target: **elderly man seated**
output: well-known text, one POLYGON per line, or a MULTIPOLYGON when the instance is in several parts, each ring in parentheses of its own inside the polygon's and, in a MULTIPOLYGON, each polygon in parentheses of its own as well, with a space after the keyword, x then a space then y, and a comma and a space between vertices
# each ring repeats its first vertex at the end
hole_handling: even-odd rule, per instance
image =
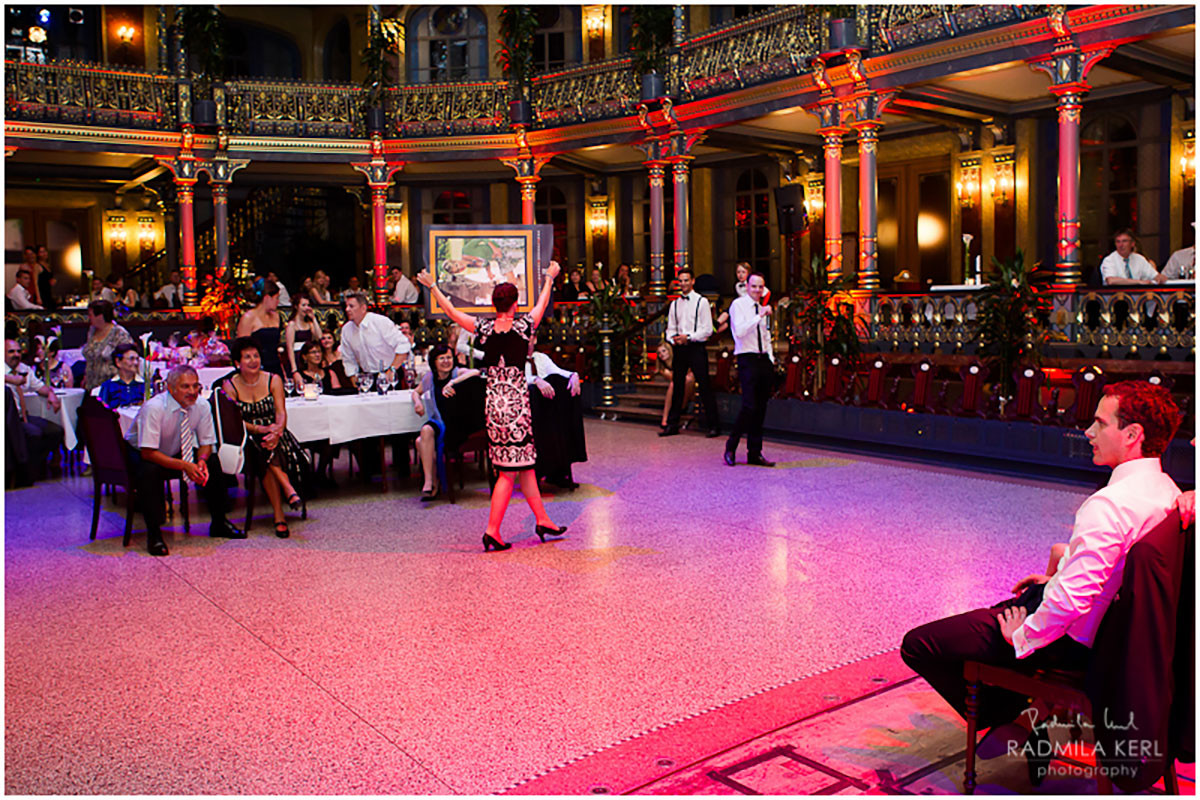
POLYGON ((28 413, 25 392, 30 391, 43 396, 52 410, 57 413, 62 405, 55 392, 38 378, 33 368, 21 361, 21 348, 15 339, 6 339, 6 368, 5 380, 9 395, 6 399, 6 436, 17 486, 28 486, 45 471, 47 455, 56 452, 63 439, 64 431, 60 425, 28 413))
MULTIPOLYGON (((1013 586, 1014 597, 996 605, 928 623, 906 633, 901 650, 902 659, 931 685, 955 710, 966 717, 966 686, 963 663, 969 660, 1009 667, 1086 670, 1101 619, 1122 585, 1125 557, 1132 545, 1167 517, 1181 494, 1173 480, 1162 471, 1160 459, 1180 423, 1180 413, 1166 388, 1143 381, 1125 381, 1107 386, 1087 434, 1096 464, 1113 468, 1108 484, 1085 500, 1077 511, 1069 544, 1054 546, 1046 573, 1029 575, 1013 586)), ((980 755, 985 758, 1021 748, 1030 760, 1030 780, 1039 785, 1046 772, 1035 756, 1045 750, 1033 739, 1047 737, 1044 725, 1031 730, 1030 715, 1024 713, 1025 697, 987 686, 979 696, 979 725, 992 728, 981 746, 980 755)))
POLYGON ((140 404, 143 400, 145 393, 145 383, 138 375, 141 360, 135 345, 127 342, 113 349, 112 360, 117 369, 117 375, 103 382, 97 389, 97 398, 109 408, 140 404))
POLYGON ((227 481, 213 448, 217 440, 213 418, 208 403, 197 403, 201 388, 196 369, 183 365, 172 369, 167 376, 167 391, 148 400, 141 408, 126 437, 138 479, 138 501, 147 526, 147 550, 151 556, 165 556, 169 553, 162 537, 161 527, 165 518, 164 482, 183 474, 201 489, 212 517, 209 533, 210 537, 245 538, 246 534, 228 521, 227 481))

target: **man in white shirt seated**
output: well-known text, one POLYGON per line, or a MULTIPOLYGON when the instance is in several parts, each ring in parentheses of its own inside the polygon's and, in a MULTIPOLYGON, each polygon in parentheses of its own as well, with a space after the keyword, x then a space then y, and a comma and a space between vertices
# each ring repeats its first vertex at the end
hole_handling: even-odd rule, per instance
POLYGON ((33 295, 33 275, 27 267, 21 265, 16 274, 16 282, 7 296, 14 310, 43 310, 43 306, 35 303, 33 295))
POLYGON ((419 302, 419 290, 407 276, 397 267, 393 267, 390 272, 395 285, 391 298, 391 302, 397 304, 414 304, 419 302))
POLYGON ((179 270, 172 270, 169 274, 169 281, 158 290, 154 295, 154 301, 164 301, 168 308, 182 308, 184 296, 184 287, 179 270))
POLYGON ((266 275, 266 281, 275 283, 279 290, 279 306, 292 307, 292 301, 289 293, 274 271, 268 271, 266 275))
POLYGON ((742 393, 742 406, 725 448, 724 463, 732 467, 736 462, 736 453, 742 434, 747 436, 747 464, 771 467, 775 464, 762 456, 763 425, 767 404, 774 387, 775 365, 770 326, 772 306, 764 304, 765 280, 760 273, 751 273, 746 280, 746 294, 735 299, 729 309, 731 327, 735 345, 735 354, 742 393))
POLYGON ((25 392, 33 392, 43 396, 53 412, 58 413, 61 403, 55 392, 38 378, 33 368, 21 361, 20 343, 13 339, 6 339, 5 380, 8 393, 6 400, 6 438, 15 458, 14 471, 17 487, 32 485, 34 479, 41 477, 45 469, 47 456, 56 452, 63 440, 64 432, 61 426, 28 412, 25 392))
POLYGON ((1194 277, 1195 255, 1195 245, 1175 251, 1171 255, 1160 274, 1164 280, 1169 280, 1194 277))
POLYGON ((1136 241, 1132 231, 1126 228, 1119 231, 1114 235, 1114 245, 1116 249, 1101 261, 1100 270, 1105 286, 1144 285, 1154 283, 1162 283, 1166 278, 1160 275, 1152 262, 1135 251, 1136 241))
MULTIPOLYGON (((965 718, 964 662, 970 660, 1008 667, 1086 670, 1100 621, 1122 585, 1125 557, 1132 545, 1166 518, 1176 504, 1181 491, 1161 469, 1160 458, 1173 437, 1182 416, 1167 389, 1144 381, 1125 381, 1107 386, 1086 436, 1093 449, 1093 462, 1114 470, 1107 485, 1086 499, 1077 511, 1069 544, 1054 546, 1046 573, 1026 576, 1013 587, 1014 597, 998 604, 929 623, 907 632, 901 648, 901 658, 965 718)), ((991 686, 980 690, 979 726, 1004 730, 988 731, 992 744, 992 756, 1024 746, 1030 722, 1024 697, 991 686), (1003 725, 1019 717, 1023 725, 1003 725)), ((1045 736, 1044 727, 1034 735, 1045 736)))
POLYGON ((666 335, 674 346, 672 400, 666 427, 659 432, 659 437, 679 434, 686 375, 690 368, 695 377, 695 385, 704 406, 709 439, 719 435, 719 425, 714 393, 709 382, 707 343, 713 332, 710 302, 705 297, 694 291, 694 271, 685 265, 677 273, 680 295, 669 307, 666 335))
POLYGON ((530 341, 530 354, 525 366, 527 384, 530 388, 530 402, 532 425, 537 455, 535 469, 537 476, 561 487, 571 489, 578 488, 572 473, 572 464, 587 461, 586 445, 582 411, 580 375, 557 366, 548 354, 536 351, 537 337, 535 332, 530 341))
POLYGON ((201 387, 196 369, 185 365, 172 368, 167 377, 167 391, 159 394, 144 403, 125 437, 139 484, 137 500, 147 525, 147 552, 153 556, 167 556, 169 551, 162 538, 161 527, 165 519, 164 482, 184 475, 200 489, 211 515, 209 537, 243 539, 247 535, 227 520, 228 502, 227 490, 228 482, 213 447, 217 440, 212 412, 208 402, 199 402, 201 387))

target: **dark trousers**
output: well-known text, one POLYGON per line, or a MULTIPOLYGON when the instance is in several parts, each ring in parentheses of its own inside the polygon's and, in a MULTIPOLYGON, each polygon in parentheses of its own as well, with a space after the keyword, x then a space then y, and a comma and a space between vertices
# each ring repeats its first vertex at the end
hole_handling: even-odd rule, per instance
MULTIPOLYGON (((1028 589, 1021 595, 988 608, 977 609, 922 625, 906 633, 901 648, 901 656, 905 663, 922 677, 962 716, 966 717, 964 663, 969 660, 1026 671, 1049 668, 1082 670, 1087 668, 1091 650, 1066 635, 1020 660, 1016 658, 1014 646, 1005 641, 1000 631, 998 616, 1003 609, 1020 605, 1032 614, 1040 604, 1044 586, 1038 585, 1028 589)), ((981 728, 1005 724, 1017 718, 1028 706, 1027 699, 1018 693, 983 685, 980 689, 978 723, 981 728)))
POLYGON ((737 355, 737 364, 742 396, 741 408, 726 446, 727 452, 736 452, 742 435, 747 437, 747 453, 752 458, 761 456, 763 427, 768 401, 774 387, 774 365, 766 354, 744 353, 737 355))
POLYGON ((34 480, 44 476, 47 459, 63 442, 64 432, 61 426, 42 418, 29 415, 27 420, 21 420, 19 414, 13 413, 8 416, 6 435, 16 474, 16 485, 29 485, 34 480))
POLYGON ((683 345, 674 345, 674 352, 672 360, 672 400, 667 422, 668 427, 679 427, 685 389, 686 373, 690 369, 694 375, 696 388, 705 410, 706 427, 711 430, 716 430, 719 426, 714 393, 709 380, 706 344, 702 342, 691 342, 683 345))
MULTIPOLYGON (((178 470, 171 470, 142 458, 138 450, 130 447, 132 465, 138 482, 137 501, 146 523, 147 529, 151 531, 160 531, 165 520, 166 508, 164 485, 167 480, 177 480, 183 473, 178 470)), ((227 490, 231 479, 223 473, 217 455, 213 452, 206 461, 210 478, 203 487, 197 487, 212 517, 212 524, 224 524, 229 505, 227 490)))

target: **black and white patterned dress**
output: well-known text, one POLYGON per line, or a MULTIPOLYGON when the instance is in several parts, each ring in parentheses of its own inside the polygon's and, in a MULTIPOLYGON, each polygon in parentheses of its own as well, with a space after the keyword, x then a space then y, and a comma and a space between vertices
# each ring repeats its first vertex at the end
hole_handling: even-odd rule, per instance
POLYGON ((477 322, 476 345, 484 350, 483 372, 487 379, 485 409, 491 463, 499 470, 516 471, 534 468, 536 461, 529 397, 524 368, 534 324, 528 313, 516 316, 509 331, 495 332, 493 319, 482 319, 477 322))

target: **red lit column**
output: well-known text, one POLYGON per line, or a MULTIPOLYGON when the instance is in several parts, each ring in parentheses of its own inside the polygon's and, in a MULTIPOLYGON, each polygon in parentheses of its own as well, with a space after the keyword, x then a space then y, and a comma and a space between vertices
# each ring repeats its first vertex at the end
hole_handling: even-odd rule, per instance
POLYGON ((536 186, 540 179, 536 174, 531 176, 521 176, 517 178, 520 185, 521 209, 521 225, 535 225, 535 210, 536 186))
POLYGON ((824 140, 825 172, 824 202, 825 210, 825 255, 829 259, 828 274, 830 279, 842 273, 843 262, 841 228, 842 224, 841 216, 842 192, 841 188, 842 150, 843 137, 846 132, 845 128, 838 126, 818 130, 824 140))
POLYGON ((658 160, 645 162, 649 172, 650 212, 650 265, 651 271, 649 287, 649 295, 658 297, 666 293, 666 285, 664 273, 664 235, 665 231, 664 208, 664 185, 667 162, 658 160))
POLYGON ((391 302, 386 289, 387 270, 386 213, 387 194, 394 174, 404 167, 404 162, 388 162, 384 159, 382 147, 376 136, 373 140, 372 159, 369 163, 351 163, 352 167, 366 176, 371 193, 371 215, 372 223, 374 300, 377 306, 386 306, 391 302))
POLYGON ((689 162, 693 156, 676 156, 672 162, 674 194, 674 273, 690 262, 689 241, 690 219, 688 186, 689 180, 689 162))
POLYGON ((195 306, 198 302, 197 281, 195 255, 194 216, 194 189, 196 181, 176 178, 176 185, 181 234, 181 267, 184 283, 184 307, 195 306))

